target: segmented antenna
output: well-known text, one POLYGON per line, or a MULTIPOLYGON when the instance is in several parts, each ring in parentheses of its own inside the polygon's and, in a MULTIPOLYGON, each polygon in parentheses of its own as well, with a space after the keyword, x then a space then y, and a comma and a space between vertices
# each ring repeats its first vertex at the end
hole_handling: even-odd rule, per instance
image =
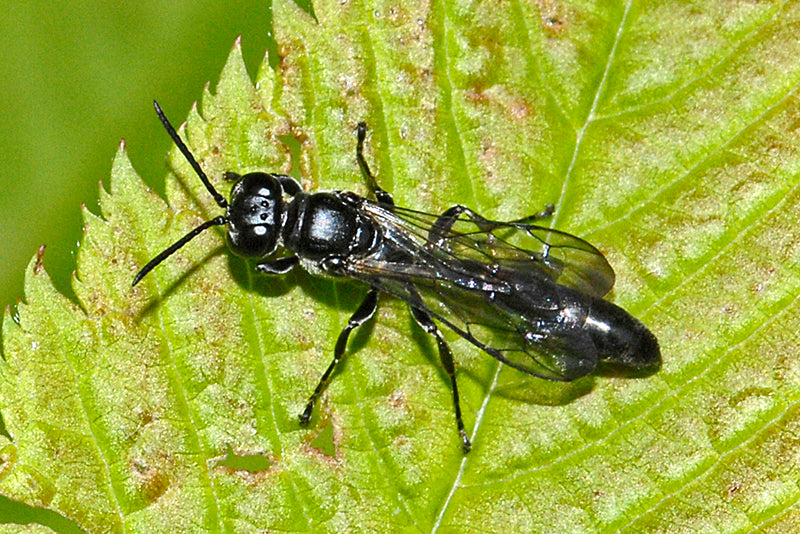
POLYGON ((204 172, 163 112, 158 102, 154 100, 153 102, 157 115, 170 136, 183 155, 193 168, 206 188, 219 206, 224 209, 228 207, 228 202, 213 186, 204 172))
POLYGON ((131 285, 134 286, 146 275, 154 268, 195 237, 210 227, 227 224, 228 220, 225 216, 220 216, 205 222, 191 231, 182 238, 163 251, 154 258, 138 272, 131 285))
MULTIPOLYGON (((227 201, 212 185, 196 160, 182 140, 164 113, 157 101, 154 100, 154 105, 157 115, 173 141, 198 175, 204 185, 219 206, 226 210, 229 205, 227 201)), ((183 237, 159 254, 144 266, 135 276, 131 286, 137 285, 139 281, 158 265, 202 232, 209 228, 227 224, 229 219, 225 216, 220 216, 205 222, 192 230, 183 237)))

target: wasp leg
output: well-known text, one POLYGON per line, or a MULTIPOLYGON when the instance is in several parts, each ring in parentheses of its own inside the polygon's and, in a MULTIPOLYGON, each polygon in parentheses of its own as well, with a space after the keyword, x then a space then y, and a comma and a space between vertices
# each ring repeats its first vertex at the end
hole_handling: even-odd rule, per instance
POLYGON ((428 313, 418 308, 411 307, 412 314, 417 323, 429 334, 435 337, 438 345, 439 355, 443 366, 451 381, 454 407, 457 427, 462 441, 462 448, 465 454, 469 452, 471 448, 471 443, 465 431, 461 411, 457 383, 455 373, 455 367, 452 353, 441 332, 431 318, 428 313))
POLYGON ((302 191, 302 187, 298 181, 294 178, 290 176, 282 174, 272 174, 280 183, 284 192, 290 196, 294 197, 298 193, 302 191))
POLYGON ((303 413, 299 416, 300 424, 305 426, 309 423, 315 403, 327 385, 335 368, 342 358, 344 354, 350 332, 357 327, 362 325, 372 317, 377 307, 377 301, 378 289, 371 288, 359 307, 351 316, 346 327, 342 331, 337 340, 334 351, 334 356, 333 360, 321 378, 316 388, 310 397, 303 413))
POLYGON ((433 224, 429 232, 429 240, 434 243, 440 243, 444 236, 449 233, 452 227, 463 213, 483 231, 489 231, 497 226, 496 222, 487 219, 465 206, 458 204, 449 208, 440 215, 433 224))
POLYGON ((555 211, 554 205, 548 202, 543 210, 539 212, 516 220, 510 221, 511 224, 529 224, 538 220, 550 217, 555 211))
POLYGON ((444 236, 449 233, 455 223, 461 215, 466 215, 481 231, 490 231, 499 227, 505 227, 516 224, 529 224, 537 220, 549 217, 554 211, 554 206, 548 203, 543 211, 509 222, 500 222, 489 220, 467 207, 459 204, 451 207, 441 214, 433 224, 429 233, 429 240, 434 243, 440 243, 444 236))
POLYGON ((256 265, 256 270, 262 273, 272 275, 279 275, 288 273, 291 269, 297 265, 299 261, 297 257, 293 256, 289 256, 272 260, 267 260, 260 262, 256 265))
POLYGON ((363 176, 371 193, 374 194, 379 203, 390 206, 394 206, 393 196, 381 188, 372 174, 366 161, 363 155, 363 147, 366 135, 367 128, 366 123, 362 122, 358 124, 357 135, 357 160, 363 176))

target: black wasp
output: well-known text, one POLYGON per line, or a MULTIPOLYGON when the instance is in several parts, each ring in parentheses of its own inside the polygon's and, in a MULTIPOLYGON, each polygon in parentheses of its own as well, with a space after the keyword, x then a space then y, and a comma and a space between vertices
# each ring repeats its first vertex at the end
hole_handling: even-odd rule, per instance
POLYGON ((436 322, 444 325, 500 361, 526 373, 550 380, 571 381, 593 372, 601 361, 633 370, 658 368, 661 352, 656 338, 644 325, 621 308, 602 299, 612 288, 616 275, 602 254, 588 242, 566 233, 529 224, 552 213, 552 205, 544 212, 511 222, 491 221, 458 204, 437 216, 395 206, 391 195, 379 187, 362 153, 367 130, 364 123, 358 125, 356 155, 362 173, 375 201, 344 191, 305 193, 296 179, 280 174, 253 172, 241 176, 230 171, 224 176, 234 182, 229 202, 218 193, 155 101, 158 118, 225 215, 206 221, 151 260, 134 278, 134 286, 157 265, 211 226, 227 225, 227 241, 234 254, 260 259, 255 269, 268 275, 283 275, 299 264, 313 274, 350 278, 364 282, 370 290, 337 339, 333 359, 310 397, 299 422, 304 426, 309 422, 315 404, 345 352, 350 332, 373 317, 381 291, 406 302, 419 325, 436 339, 440 359, 451 382, 456 421, 465 453, 472 447, 463 425, 452 353, 436 322), (272 258, 279 247, 290 254, 272 258))

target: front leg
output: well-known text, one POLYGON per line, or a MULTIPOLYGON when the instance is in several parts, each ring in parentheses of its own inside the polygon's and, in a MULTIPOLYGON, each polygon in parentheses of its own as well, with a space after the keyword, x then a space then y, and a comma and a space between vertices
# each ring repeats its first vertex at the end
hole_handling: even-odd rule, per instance
POLYGON ((298 193, 302 191, 302 187, 300 183, 294 178, 290 176, 282 174, 272 174, 272 176, 278 180, 284 192, 290 196, 294 197, 298 193))
POLYGON ((299 263, 297 256, 288 256, 272 260, 265 260, 256 264, 256 270, 262 273, 270 275, 281 275, 287 273, 299 263))
POLYGON ((363 176, 371 193, 374 194, 379 203, 389 206, 394 206, 394 201, 392 196, 378 185, 376 180, 372 174, 366 161, 363 155, 363 147, 366 135, 367 128, 366 123, 362 122, 358 124, 357 135, 357 160, 363 176))

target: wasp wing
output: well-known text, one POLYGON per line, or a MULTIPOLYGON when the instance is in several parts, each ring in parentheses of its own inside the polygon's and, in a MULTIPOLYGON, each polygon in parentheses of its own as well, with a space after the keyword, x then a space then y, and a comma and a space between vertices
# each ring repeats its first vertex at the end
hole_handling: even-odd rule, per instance
POLYGON ((409 305, 427 312, 434 318, 464 338, 502 362, 532 375, 551 380, 571 381, 591 373, 596 367, 598 359, 596 348, 588 333, 574 326, 564 326, 557 320, 558 310, 546 308, 538 298, 527 302, 527 316, 520 315, 499 307, 490 302, 486 293, 474 291, 468 292, 445 281, 433 281, 427 277, 411 281, 391 278, 386 274, 394 271, 395 265, 359 261, 354 267, 352 276, 368 283, 378 289, 406 301, 409 305))
MULTIPOLYGON (((499 360, 520 370, 539 377, 562 381, 573 380, 594 371, 599 355, 590 336, 578 322, 564 319, 564 303, 577 292, 554 283, 568 268, 573 273, 585 271, 572 261, 549 262, 550 255, 508 245, 489 230, 478 230, 473 222, 472 233, 458 235, 451 229, 447 234, 447 246, 442 246, 442 239, 430 240, 422 213, 412 212, 415 223, 408 222, 409 211, 402 209, 402 217, 390 208, 375 204, 368 204, 363 207, 380 223, 386 242, 378 254, 347 260, 346 274, 405 301, 411 306, 425 311, 461 336, 499 360), (480 241, 491 242, 492 256, 480 241)), ((517 226, 498 224, 491 229, 520 230, 517 226)), ((586 243, 589 258, 603 257, 586 243)), ((567 234, 557 233, 579 243, 585 243, 567 234)))
MULTIPOLYGON (((443 232, 431 231, 437 224, 439 216, 395 206, 391 213, 396 216, 392 223, 403 226, 405 230, 461 259, 468 259, 487 264, 501 264, 507 268, 538 275, 586 294, 602 297, 608 293, 613 286, 615 279, 614 271, 601 252, 589 243, 568 233, 522 222, 502 222, 485 219, 465 213, 460 214, 443 232)), ((385 220, 388 216, 385 210, 375 210, 379 217, 385 220)))

